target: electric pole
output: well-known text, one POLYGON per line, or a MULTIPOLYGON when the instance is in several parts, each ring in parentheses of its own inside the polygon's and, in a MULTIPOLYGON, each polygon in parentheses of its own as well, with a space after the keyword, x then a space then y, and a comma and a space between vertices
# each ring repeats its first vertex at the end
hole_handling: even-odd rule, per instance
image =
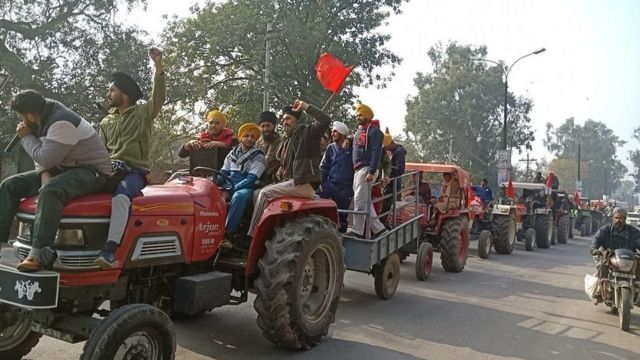
POLYGON ((263 111, 269 111, 269 87, 270 77, 271 63, 270 59, 271 45, 271 40, 273 39, 272 28, 272 23, 267 23, 267 27, 265 39, 265 58, 264 81, 263 106, 263 111))
POLYGON ((537 161, 537 159, 529 157, 529 153, 527 153, 527 155, 526 159, 522 159, 518 161, 522 162, 526 162, 526 175, 528 179, 530 176, 530 163, 537 161))

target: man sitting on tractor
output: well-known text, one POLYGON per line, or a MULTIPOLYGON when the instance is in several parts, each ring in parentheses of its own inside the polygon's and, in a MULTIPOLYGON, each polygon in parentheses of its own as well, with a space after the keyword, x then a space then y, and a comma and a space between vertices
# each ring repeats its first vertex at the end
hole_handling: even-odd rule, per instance
POLYGON ((203 149, 210 149, 219 148, 227 150, 238 144, 238 141, 233 134, 233 130, 227 127, 227 118, 221 111, 214 110, 207 113, 207 117, 206 119, 208 126, 206 131, 201 132, 197 140, 192 140, 184 144, 179 150, 178 157, 188 157, 192 151, 203 149))
POLYGON ((18 126, 16 131, 22 146, 36 164, 36 170, 15 175, 4 180, 0 185, 0 242, 7 242, 12 222, 22 198, 39 194, 33 230, 33 246, 28 255, 18 266, 18 271, 38 271, 51 265, 55 259, 55 251, 52 249, 65 203, 75 198, 101 191, 112 171, 107 150, 96 132, 87 121, 58 102, 45 98, 36 91, 26 90, 15 95, 11 101, 10 106, 19 116, 22 121, 18 126))
POLYGON ((445 181, 442 187, 438 201, 435 205, 437 211, 434 211, 430 225, 436 225, 439 213, 445 213, 450 210, 457 209, 460 207, 460 200, 461 202, 460 194, 461 190, 458 179, 453 175, 455 174, 447 172, 442 174, 445 181))
POLYGON ((278 158, 282 159, 278 177, 282 182, 263 187, 257 198, 248 233, 249 236, 253 236, 253 232, 269 202, 278 197, 291 196, 312 199, 321 181, 319 167, 321 158, 320 151, 321 138, 331 125, 331 118, 321 110, 300 100, 296 100, 292 106, 287 106, 283 108, 282 122, 285 129, 285 135, 281 141, 278 153, 278 158), (299 120, 304 110, 316 120, 310 124, 300 124, 299 120))
POLYGON ((235 239, 234 234, 248 204, 253 198, 253 194, 256 184, 265 170, 267 165, 266 159, 261 149, 256 146, 256 142, 260 135, 260 129, 255 123, 245 123, 239 129, 240 144, 234 147, 230 153, 226 156, 221 171, 222 175, 218 175, 218 184, 223 185, 223 187, 230 179, 231 185, 229 192, 231 199, 227 215, 225 227, 228 238, 222 243, 222 247, 229 248, 233 246, 242 247, 246 245, 238 243, 227 239, 235 239), (227 176, 229 180, 225 180, 227 176))
POLYGON ((481 200, 483 205, 487 206, 486 205, 491 202, 494 198, 492 189, 488 186, 488 181, 485 177, 481 181, 480 186, 473 186, 472 188, 481 200))

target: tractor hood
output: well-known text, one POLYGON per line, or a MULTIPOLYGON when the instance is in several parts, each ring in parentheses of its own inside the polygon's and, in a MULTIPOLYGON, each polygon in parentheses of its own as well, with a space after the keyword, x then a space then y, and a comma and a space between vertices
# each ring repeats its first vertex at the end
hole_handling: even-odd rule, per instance
MULTIPOLYGON (((142 195, 133 199, 131 209, 131 215, 162 215, 166 216, 173 215, 194 215, 194 204, 191 193, 194 189, 187 185, 170 183, 163 185, 146 186, 142 191, 142 195)), ((79 198, 68 202, 63 211, 63 217, 109 217, 111 212, 111 194, 94 194, 79 198)), ((18 211, 33 215, 36 211, 38 198, 35 196, 23 200, 18 211)))

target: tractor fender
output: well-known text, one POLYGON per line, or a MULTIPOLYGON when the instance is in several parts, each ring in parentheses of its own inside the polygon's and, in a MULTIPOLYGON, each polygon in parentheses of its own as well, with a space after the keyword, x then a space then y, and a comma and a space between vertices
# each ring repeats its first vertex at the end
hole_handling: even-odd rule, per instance
POLYGON ((316 214, 327 218, 338 226, 338 220, 337 205, 333 200, 321 199, 311 199, 288 197, 284 197, 275 199, 268 205, 260 218, 253 235, 250 246, 247 260, 246 275, 250 275, 257 271, 257 262, 265 254, 265 242, 271 239, 274 235, 274 229, 279 225, 289 220, 303 215, 316 214))

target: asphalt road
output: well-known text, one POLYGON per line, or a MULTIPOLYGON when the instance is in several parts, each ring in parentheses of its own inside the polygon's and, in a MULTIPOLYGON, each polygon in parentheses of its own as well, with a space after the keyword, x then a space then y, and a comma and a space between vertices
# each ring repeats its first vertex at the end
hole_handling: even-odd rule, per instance
MULTIPOLYGON (((402 265, 402 278, 395 297, 387 301, 378 300, 373 289, 373 278, 364 274, 348 272, 345 279, 346 287, 331 334, 317 347, 307 352, 292 352, 277 348, 263 338, 255 323, 256 316, 251 302, 240 306, 219 308, 198 319, 176 322, 178 349, 176 359, 363 359, 367 360, 412 359, 465 360, 484 359, 640 359, 640 312, 638 308, 632 309, 631 330, 627 333, 618 329, 618 319, 602 305, 595 306, 587 299, 583 289, 584 274, 594 271, 588 250, 590 239, 576 238, 564 245, 527 253, 519 243, 513 254, 500 256, 494 253, 486 261, 471 255, 464 271, 458 274, 444 273, 437 258, 431 277, 425 282, 415 281, 413 257, 402 265)), ((26 358, 33 359, 78 359, 83 343, 71 345, 45 337, 26 358)))

